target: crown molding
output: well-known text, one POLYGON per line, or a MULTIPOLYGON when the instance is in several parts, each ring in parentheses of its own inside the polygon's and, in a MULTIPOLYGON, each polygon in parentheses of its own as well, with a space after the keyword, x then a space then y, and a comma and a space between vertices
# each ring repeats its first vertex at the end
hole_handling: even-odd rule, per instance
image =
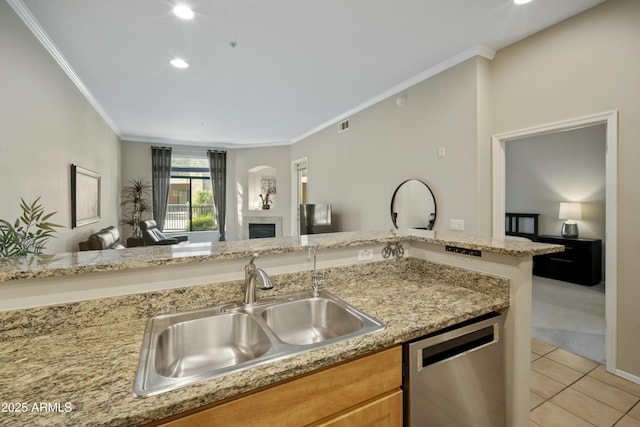
POLYGON ((73 83, 115 134, 119 136, 118 128, 91 93, 55 45, 24 3, 20 0, 7 0, 7 2, 44 47, 54 59, 73 83))
POLYGON ((291 144, 298 142, 361 111, 374 105, 389 97, 397 94, 412 86, 476 56, 480 56, 490 60, 494 58, 496 51, 485 46, 477 45, 454 56, 395 86, 364 102, 336 117, 319 125, 305 133, 291 140, 291 144))
POLYGON ((173 146, 188 146, 200 148, 216 148, 233 149, 256 148, 260 148, 282 146, 290 145, 290 141, 276 141, 261 143, 235 143, 211 141, 190 141, 174 139, 136 135, 129 135, 125 134, 120 137, 120 141, 131 142, 139 142, 173 146))

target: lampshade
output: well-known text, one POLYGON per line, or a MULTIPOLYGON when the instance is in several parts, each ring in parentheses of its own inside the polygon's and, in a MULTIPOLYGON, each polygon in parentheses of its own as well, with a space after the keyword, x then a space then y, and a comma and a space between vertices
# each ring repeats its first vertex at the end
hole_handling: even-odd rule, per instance
POLYGON ((575 203, 561 202, 559 210, 559 219, 565 219, 578 220, 582 219, 582 210, 581 203, 575 203))

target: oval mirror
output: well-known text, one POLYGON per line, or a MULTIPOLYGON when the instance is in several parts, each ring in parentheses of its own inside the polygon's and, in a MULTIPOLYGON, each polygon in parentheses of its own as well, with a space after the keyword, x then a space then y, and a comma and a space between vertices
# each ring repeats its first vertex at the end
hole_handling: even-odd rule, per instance
POLYGON ((417 179, 409 179, 400 184, 396 189, 393 195, 391 203, 391 216, 393 224, 397 228, 412 228, 417 229, 432 230, 436 219, 436 204, 434 196, 427 184, 417 179))

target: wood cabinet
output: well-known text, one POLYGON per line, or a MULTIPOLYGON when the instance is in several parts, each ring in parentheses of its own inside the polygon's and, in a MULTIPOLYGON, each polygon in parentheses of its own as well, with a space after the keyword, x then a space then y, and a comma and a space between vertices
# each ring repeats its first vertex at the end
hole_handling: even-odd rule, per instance
POLYGON ((349 427, 358 426, 379 427, 392 427, 401 426, 403 422, 403 394, 402 390, 396 390, 384 396, 350 409, 341 414, 331 416, 330 419, 311 424, 315 427, 349 427))
POLYGON ((534 260, 533 275, 584 285, 592 286, 600 283, 602 276, 602 241, 595 239, 567 238, 543 235, 536 238, 536 242, 565 245, 564 252, 535 256, 534 260))
POLYGON ((392 427, 402 425, 403 400, 401 387, 402 383, 402 347, 398 346, 287 381, 236 399, 181 416, 173 417, 154 424, 170 427, 239 426, 243 427, 272 425, 283 426, 301 426, 305 425, 338 427, 355 425, 386 426, 392 427))

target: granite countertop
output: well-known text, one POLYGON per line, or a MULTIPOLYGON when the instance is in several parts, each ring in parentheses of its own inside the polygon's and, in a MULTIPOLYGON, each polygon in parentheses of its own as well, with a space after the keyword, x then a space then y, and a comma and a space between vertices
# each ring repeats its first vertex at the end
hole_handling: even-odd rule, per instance
MULTIPOLYGON (((362 337, 334 344, 286 359, 148 398, 134 398, 132 391, 146 319, 153 313, 171 312, 237 299, 240 295, 238 283, 229 283, 227 294, 224 283, 125 297, 120 297, 0 314, 0 334, 3 344, 0 348, 0 387, 3 405, 13 402, 12 411, 0 412, 0 425, 23 426, 84 425, 138 425, 209 404, 374 351, 390 347, 471 318, 508 307, 509 301, 509 283, 506 279, 416 259, 405 259, 372 263, 362 266, 327 269, 327 285, 322 288, 386 323, 385 330, 362 337), (16 404, 26 412, 15 412, 16 404), (214 299, 204 301, 205 295, 214 299)), ((289 293, 308 288, 308 272, 291 276, 276 279, 275 293, 289 293)))
POLYGON ((408 242, 425 242, 443 246, 447 245, 513 256, 529 256, 563 251, 563 246, 524 241, 502 240, 469 236, 461 234, 444 234, 412 229, 385 230, 330 233, 304 236, 207 243, 196 243, 167 246, 140 247, 121 250, 104 250, 64 253, 48 255, 21 257, 0 260, 0 282, 6 281, 70 275, 91 272, 114 271, 195 262, 241 258, 245 258, 256 252, 263 254, 279 254, 304 251, 310 245, 315 246, 319 249, 336 248, 372 244, 381 244, 401 241, 408 242))

